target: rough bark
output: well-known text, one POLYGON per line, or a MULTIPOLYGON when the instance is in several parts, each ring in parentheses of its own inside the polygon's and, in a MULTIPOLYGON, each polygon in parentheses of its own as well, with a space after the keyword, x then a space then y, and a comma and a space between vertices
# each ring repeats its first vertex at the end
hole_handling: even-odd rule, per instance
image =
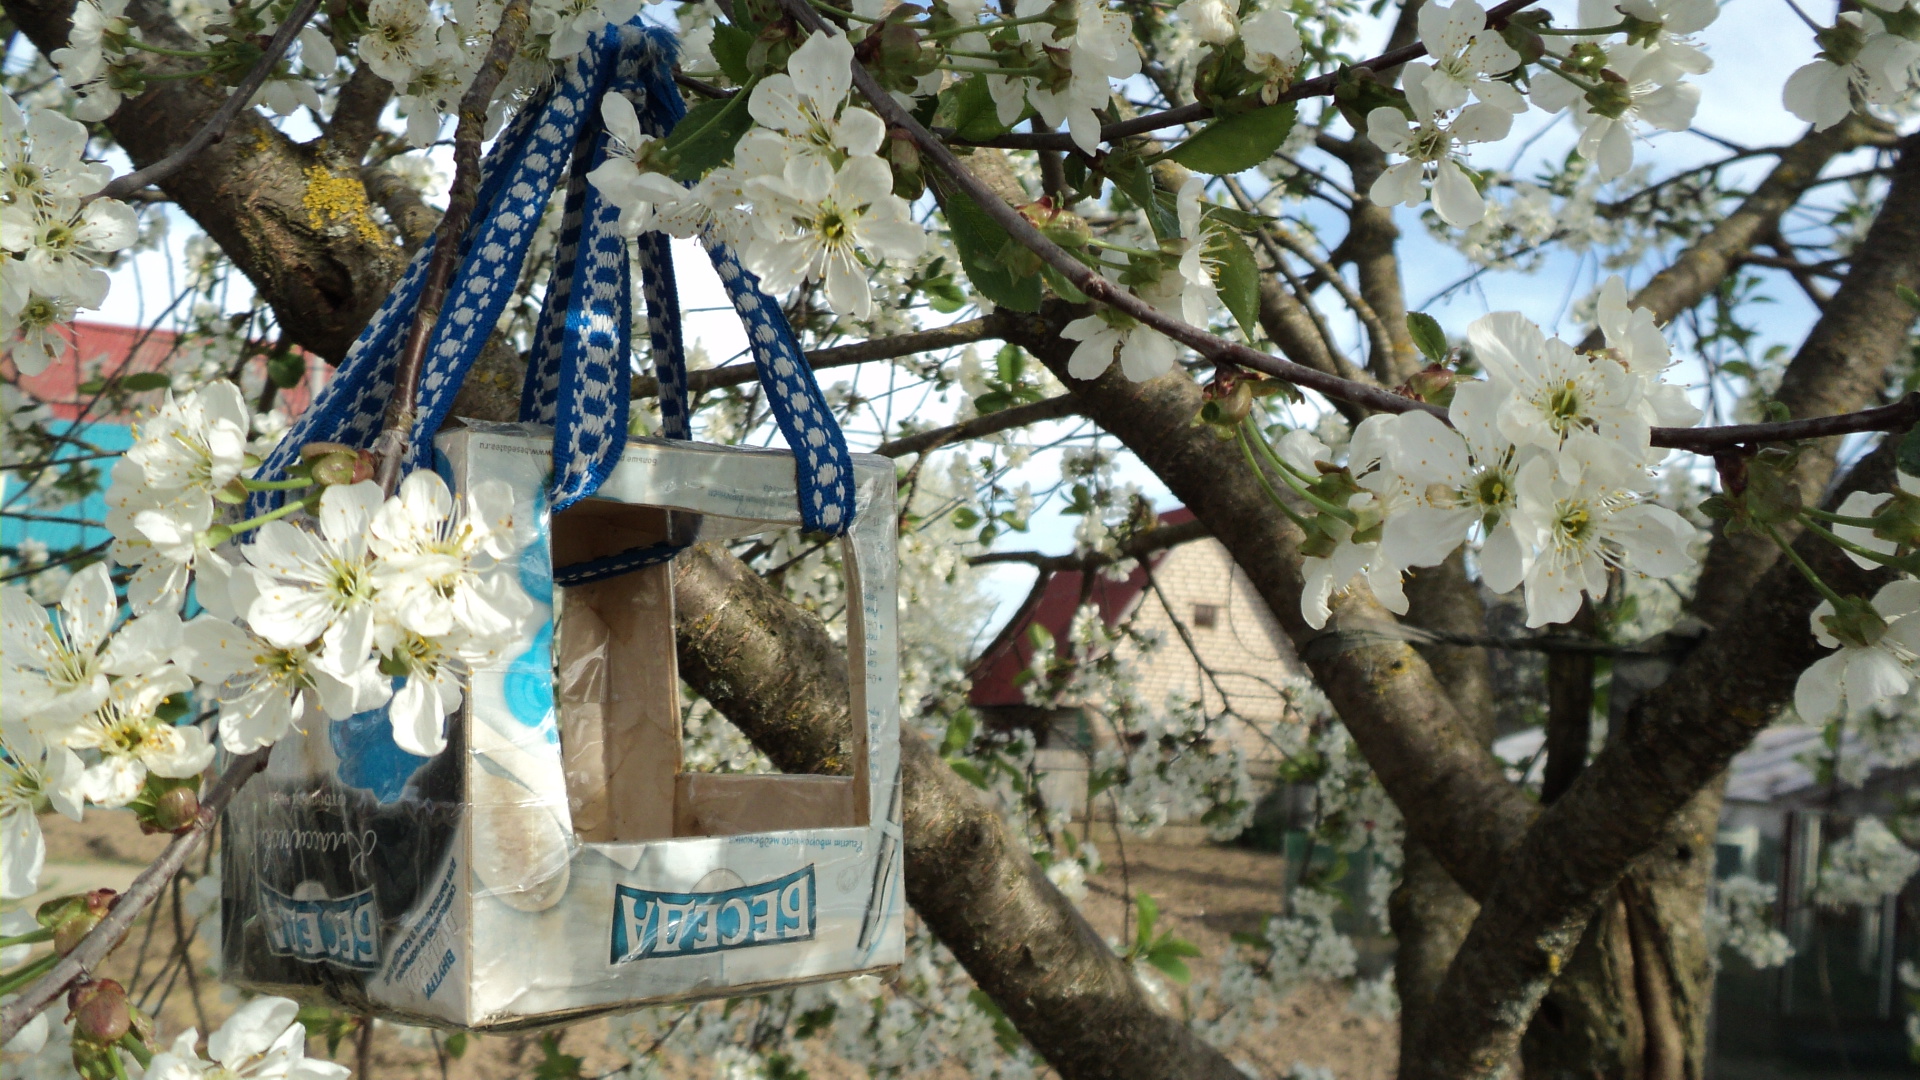
MULTIPOLYGON (((1063 1077, 1160 1079, 1178 1076, 1239 1080, 1237 1069, 1178 1020, 1159 1011, 1122 962, 1043 874, 996 811, 943 761, 927 741, 909 729, 902 736, 906 892, 916 911, 1028 1040, 1063 1077)), ((817 618, 785 599, 748 567, 718 547, 703 544, 674 561, 681 675, 786 772, 845 772, 850 732, 846 657, 817 618)))
MULTIPOLYGON (((332 162, 313 146, 294 143, 250 111, 242 111, 224 137, 159 186, 227 252, 273 308, 283 330, 296 343, 336 363, 340 359, 401 268, 404 254, 367 214, 367 198, 353 163, 332 162)), ((126 102, 105 124, 136 166, 149 165, 188 141, 225 100, 228 90, 202 77, 151 83, 148 92, 126 102)), ((63 45, 68 32, 72 0, 4 0, 7 14, 43 54, 63 45)), ((158 2, 137 0, 128 9, 151 44, 186 49, 196 46, 158 2)), ((148 70, 156 74, 184 69, 192 61, 148 55, 148 70)))
MULTIPOLYGON (((1420 1043, 1446 971, 1478 912, 1478 904, 1458 884, 1423 843, 1410 837, 1404 845, 1401 881, 1389 899, 1388 915, 1395 940, 1394 973, 1400 1004, 1400 1044, 1404 1052, 1420 1043)), ((1407 622, 1428 629, 1464 634, 1485 633, 1485 612, 1477 590, 1467 577, 1464 554, 1457 552, 1442 565, 1416 571, 1404 584, 1409 603, 1407 622)), ((1490 745, 1494 736, 1494 691, 1484 648, 1421 644, 1416 646, 1482 746, 1490 745)))

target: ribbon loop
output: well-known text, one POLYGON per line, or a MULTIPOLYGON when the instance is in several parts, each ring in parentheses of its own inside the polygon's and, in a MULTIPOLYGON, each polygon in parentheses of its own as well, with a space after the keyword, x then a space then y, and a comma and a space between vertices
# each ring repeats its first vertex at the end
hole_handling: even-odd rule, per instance
MULTIPOLYGON (((455 395, 518 285, 532 239, 561 176, 567 178, 554 266, 536 326, 521 403, 521 419, 555 427, 550 505, 556 512, 597 491, 622 456, 627 436, 632 359, 632 266, 615 207, 586 178, 607 157, 611 138, 600 115, 599 100, 610 91, 632 100, 645 133, 665 138, 687 111, 671 76, 676 49, 671 32, 636 21, 606 28, 524 107, 498 139, 484 164, 479 197, 444 307, 429 340, 406 466, 409 471, 431 466, 433 435, 445 421, 455 395)), ((851 462, 845 440, 779 306, 725 246, 709 235, 702 240, 742 321, 771 413, 794 454, 804 529, 840 535, 851 525, 854 507, 851 462)), ((307 442, 331 441, 364 448, 373 442, 393 393, 404 332, 414 319, 434 241, 429 238, 353 345, 336 376, 269 457, 260 475, 282 478, 307 442)), ((651 355, 659 382, 663 435, 690 438, 685 349, 669 237, 652 231, 635 239, 651 355)), ((674 549, 662 545, 555 571, 577 584, 670 559, 674 549)), ((257 493, 254 514, 272 507, 280 493, 257 493)))

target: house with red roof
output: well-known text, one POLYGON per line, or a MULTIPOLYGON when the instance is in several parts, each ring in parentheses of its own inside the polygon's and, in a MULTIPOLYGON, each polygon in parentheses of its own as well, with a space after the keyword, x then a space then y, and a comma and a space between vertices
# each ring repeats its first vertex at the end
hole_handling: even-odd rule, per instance
MULTIPOLYGON (((0 346, 0 371, 16 409, 44 409, 48 430, 61 441, 53 460, 74 462, 74 468, 93 472, 101 489, 116 454, 129 448, 138 416, 162 403, 167 391, 160 387, 111 398, 99 394, 98 383, 137 374, 191 372, 202 378, 235 376, 251 401, 289 419, 304 411, 333 372, 318 355, 298 353, 303 373, 294 386, 274 389, 269 400, 268 358, 258 354, 238 363, 230 359, 231 344, 155 328, 77 321, 64 329, 69 345, 63 357, 36 376, 19 376, 4 346, 0 346)), ((79 499, 27 486, 22 479, 53 479, 67 470, 6 471, 0 497, 0 555, 16 563, 97 548, 110 538, 103 524, 107 511, 103 489, 79 499)), ((10 465, 40 452, 16 444, 8 447, 10 465)))
MULTIPOLYGON (((1159 642, 1149 651, 1123 645, 1121 655, 1131 668, 1140 699, 1156 707, 1170 700, 1198 702, 1224 740, 1242 750, 1257 781, 1271 778, 1278 759, 1270 741, 1271 725, 1300 722, 1288 695, 1305 673, 1273 614, 1218 540, 1203 538, 1164 549, 1137 563, 1123 579, 1071 570, 1043 572, 1024 603, 973 665, 969 703, 986 726, 1002 730, 1024 728, 1035 733, 1048 803, 1080 808, 1084 802, 1084 774, 1094 751, 1115 744, 1117 733, 1096 701, 1072 708, 1046 708, 1028 703, 1021 673, 1032 667, 1038 640, 1050 640, 1058 656, 1070 654, 1069 631, 1077 611, 1090 606, 1109 627, 1125 623, 1159 642), (1046 636, 1032 634, 1034 626, 1045 628, 1046 636)), ((1160 515, 1160 526, 1178 525, 1195 520, 1190 510, 1179 508, 1160 515)))

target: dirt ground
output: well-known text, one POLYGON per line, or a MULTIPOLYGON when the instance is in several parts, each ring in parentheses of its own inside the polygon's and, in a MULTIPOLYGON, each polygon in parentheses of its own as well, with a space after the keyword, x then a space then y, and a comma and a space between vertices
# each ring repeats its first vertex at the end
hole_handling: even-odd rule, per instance
MULTIPOLYGON (((1162 909, 1162 926, 1199 945, 1205 957, 1221 956, 1233 931, 1258 931, 1276 905, 1284 860, 1272 854, 1215 846, 1165 846, 1127 843, 1123 868, 1117 844, 1101 845, 1109 869, 1091 880, 1085 910, 1102 934, 1118 938, 1130 890, 1150 893, 1162 909)), ((1398 1052, 1394 1024, 1349 1013, 1345 988, 1318 985, 1299 991, 1282 1004, 1280 1024, 1266 1036, 1243 1041, 1233 1054, 1271 1075, 1284 1075, 1296 1063, 1330 1070, 1338 1080, 1387 1080, 1398 1052)), ((192 1025, 204 1032, 221 1022, 239 1002, 238 994, 205 973, 206 944, 195 941, 192 966, 181 966, 172 955, 176 920, 190 929, 193 898, 183 894, 178 912, 171 896, 156 908, 157 921, 143 918, 103 974, 128 984, 156 1013, 166 1037, 192 1025)), ((164 846, 166 837, 143 837, 129 814, 94 810, 80 825, 52 815, 42 819, 49 847, 42 899, 91 886, 125 887, 143 865, 164 846)), ((507 1080, 531 1076, 542 1058, 539 1033, 473 1037, 459 1059, 436 1052, 436 1034, 379 1024, 374 1032, 370 1080, 507 1080)), ((621 1063, 605 1048, 605 1021, 587 1021, 561 1030, 561 1050, 583 1058, 583 1076, 596 1077, 621 1063)), ((861 1077, 864 1071, 814 1051, 805 1066, 814 1080, 861 1077)), ((710 1063, 677 1062, 661 1070, 668 1077, 708 1077, 718 1075, 710 1063)), ((335 1051, 337 1060, 355 1065, 356 1043, 350 1036, 335 1051)), ((315 1036, 308 1052, 326 1056, 325 1040, 315 1036)), ((1202 978, 1212 973, 1205 958, 1195 964, 1202 978)))

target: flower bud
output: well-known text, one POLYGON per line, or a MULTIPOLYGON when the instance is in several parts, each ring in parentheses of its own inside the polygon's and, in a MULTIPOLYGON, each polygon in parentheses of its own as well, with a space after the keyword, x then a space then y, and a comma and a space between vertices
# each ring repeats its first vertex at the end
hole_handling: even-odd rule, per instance
POLYGON ((1820 622, 1833 636, 1845 644, 1861 647, 1871 647, 1881 639, 1888 629, 1887 624, 1868 600, 1858 597, 1843 597, 1832 615, 1822 616, 1820 622))
POLYGON ((1896 488, 1888 500, 1876 508, 1871 516, 1875 522, 1873 532, 1876 537, 1907 547, 1920 547, 1920 497, 1896 488))
POLYGON ((1407 379, 1407 392, 1414 398, 1443 408, 1450 405, 1454 396, 1457 380, 1457 373, 1438 365, 1431 365, 1407 379))
POLYGON ((115 980, 104 979, 76 985, 69 994, 69 1005, 74 1023, 74 1037, 103 1045, 117 1044, 132 1028, 131 1010, 124 987, 115 980))
POLYGON ((325 486, 353 484, 359 456, 353 451, 331 453, 313 460, 311 474, 316 483, 325 486))
POLYGON ((70 953, 79 943, 110 911, 118 896, 114 890, 102 888, 45 902, 36 910, 36 920, 41 926, 54 931, 53 945, 57 955, 64 956, 70 953))
POLYGON ((1599 83, 1584 95, 1586 101, 1596 114, 1608 118, 1617 119, 1625 114, 1632 104, 1631 88, 1625 79, 1610 70, 1604 70, 1599 73, 1599 83))
POLYGON ((135 813, 144 833, 175 832, 192 821, 198 810, 199 777, 167 778, 150 772, 138 794, 126 805, 135 813))
POLYGON ((351 454, 355 452, 354 448, 341 443, 317 441, 301 446, 300 455, 303 461, 311 462, 323 457, 338 453, 344 453, 351 454))
POLYGON ((1815 35, 1815 40, 1822 48, 1822 56, 1830 62, 1840 66, 1848 65, 1858 56, 1866 41, 1866 33, 1860 24, 1852 20, 1840 19, 1833 26, 1819 30, 1815 35))

